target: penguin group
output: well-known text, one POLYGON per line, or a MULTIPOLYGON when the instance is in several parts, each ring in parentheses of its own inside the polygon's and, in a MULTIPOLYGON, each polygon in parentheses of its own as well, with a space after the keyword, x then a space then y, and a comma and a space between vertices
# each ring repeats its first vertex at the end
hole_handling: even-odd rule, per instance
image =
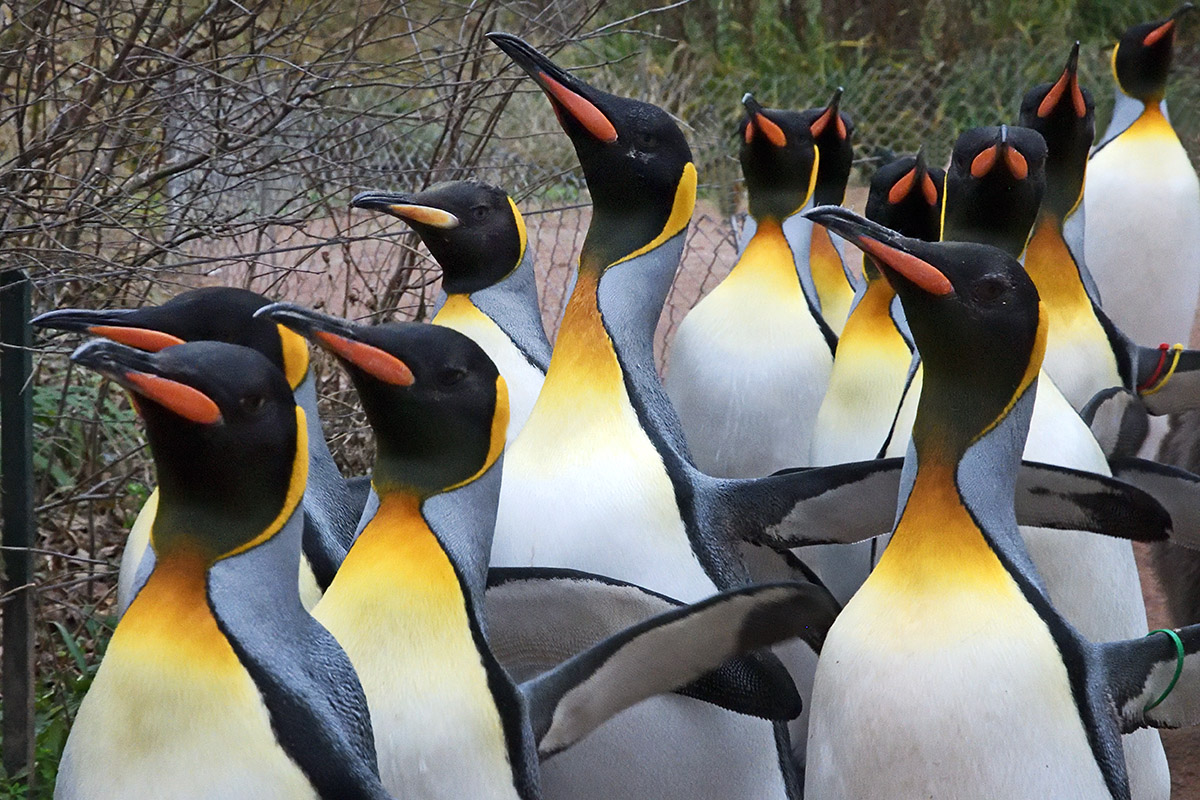
POLYGON ((839 87, 824 107, 775 110, 746 93, 737 138, 752 225, 736 264, 679 325, 663 379, 654 358, 654 332, 679 266, 700 180, 684 132, 663 108, 593 87, 511 33, 487 36, 545 95, 579 159, 593 209, 569 297, 553 342, 543 327, 532 243, 520 209, 506 190, 472 181, 357 192, 350 205, 409 225, 441 268, 442 294, 431 322, 360 323, 237 288, 203 287, 142 309, 51 309, 33 325, 90 336, 70 357, 125 389, 143 424, 158 483, 131 530, 118 575, 118 625, 66 741, 54 794, 60 800, 235 798, 575 799, 1169 798, 1170 772, 1156 729, 1200 724, 1200 626, 1149 631, 1131 542, 1165 541, 1200 549, 1200 476, 1138 458, 1150 416, 1200 408, 1200 353, 1154 339, 1186 340, 1200 290, 1200 185, 1168 121, 1164 96, 1174 34, 1189 4, 1167 19, 1130 27, 1113 52, 1118 109, 1096 144, 1092 93, 1078 81, 1076 43, 1062 72, 1027 92, 1013 121, 961 132, 944 170, 923 150, 878 166, 862 216, 842 206, 854 162, 851 98, 839 87), (321 426, 310 347, 326 353, 349 377, 375 440, 370 474, 343 476, 321 426))

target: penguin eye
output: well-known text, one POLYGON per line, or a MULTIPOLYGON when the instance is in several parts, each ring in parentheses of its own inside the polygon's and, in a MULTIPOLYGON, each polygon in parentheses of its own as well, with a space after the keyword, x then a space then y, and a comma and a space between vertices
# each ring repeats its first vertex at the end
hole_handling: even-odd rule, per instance
POLYGON ((998 276, 991 276, 980 279, 973 288, 972 294, 976 300, 984 304, 992 304, 1007 294, 1009 287, 1007 281, 998 276))
POLYGON ((659 143, 659 137, 652 132, 644 131, 638 133, 636 139, 636 145, 638 149, 647 150, 655 149, 659 143))
POLYGON ((265 397, 261 395, 255 394, 242 397, 240 403, 242 410, 251 415, 256 414, 261 411, 265 403, 265 397))
POLYGON ((488 216, 490 209, 484 205, 472 207, 471 212, 472 217, 476 220, 483 220, 488 216))
POLYGON ((451 387, 456 385, 462 381, 467 375, 466 370, 459 368, 447 368, 438 373, 437 380, 442 387, 451 387))

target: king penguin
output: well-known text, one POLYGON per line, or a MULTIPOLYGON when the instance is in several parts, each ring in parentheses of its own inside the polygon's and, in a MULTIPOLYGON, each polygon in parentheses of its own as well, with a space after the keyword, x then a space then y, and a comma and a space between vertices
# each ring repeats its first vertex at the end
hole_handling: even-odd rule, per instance
MULTIPOLYGON (((581 162, 593 203, 593 215, 580 257, 578 275, 559 330, 543 389, 524 429, 508 449, 492 556, 493 565, 565 567, 608 575, 690 603, 750 579, 734 543, 779 524, 791 528, 793 508, 802 516, 819 483, 856 505, 870 493, 851 490, 866 469, 891 470, 891 466, 854 467, 855 475, 808 472, 768 479, 776 502, 763 503, 757 482, 711 478, 691 463, 677 417, 658 379, 653 352, 653 333, 678 264, 695 199, 696 173, 686 141, 672 119, 656 106, 604 93, 571 76, 524 42, 504 33, 489 36, 534 79, 548 97, 581 162)), ((683 697, 657 698, 628 711, 581 745, 547 763, 543 771, 547 797, 572 799, 647 796, 661 798, 796 797, 800 787, 786 727, 724 713, 683 697)))
MULTIPOLYGON (((839 108, 844 89, 838 87, 826 107, 801 111, 801 120, 807 123, 821 157, 817 171, 814 201, 816 205, 842 204, 853 162, 853 121, 839 108)), ((822 317, 837 337, 841 335, 861 279, 851 267, 843 252, 841 242, 818 224, 812 224, 808 265, 822 317)))
POLYGON ((1175 34, 1180 18, 1194 7, 1188 2, 1167 19, 1129 27, 1113 51, 1112 68, 1116 83, 1116 102, 1112 118, 1088 164, 1084 203, 1086 219, 1084 254, 1107 315, 1133 340, 1144 344, 1186 342, 1190 337, 1200 284, 1200 181, 1179 139, 1168 120, 1165 93, 1175 34))
MULTIPOLYGON (((840 338, 829 385, 816 418, 810 463, 819 466, 879 457, 886 442, 913 363, 913 345, 895 291, 866 256, 863 260, 864 287, 860 290, 840 338)), ((879 169, 871 180, 866 208, 867 218, 910 238, 932 241, 940 239, 941 194, 945 171, 927 166, 922 153, 897 159, 879 169)), ((812 568, 839 601, 845 603, 863 581, 873 565, 881 542, 873 541, 855 545, 805 547, 797 553, 812 568)))
POLYGON ((151 354, 106 340, 81 345, 72 358, 127 388, 144 423, 159 482, 159 504, 150 529, 155 556, 149 574, 118 624, 68 737, 55 786, 55 800, 109 800, 120 796, 188 800, 223 796, 285 799, 388 798, 379 781, 366 700, 346 654, 301 605, 297 584, 303 523, 301 503, 309 461, 306 420, 287 380, 266 357, 248 348, 217 342, 183 343, 151 354))
POLYGON ((1082 412, 1097 394, 1116 386, 1137 394, 1149 412, 1158 415, 1186 410, 1200 401, 1200 355, 1196 351, 1139 345, 1125 335, 1100 307, 1099 296, 1084 259, 1085 217, 1082 204, 1088 155, 1094 135, 1094 106, 1090 93, 1079 85, 1076 70, 1079 46, 1077 42, 1058 81, 1037 86, 1024 95, 1019 124, 1039 132, 1047 143, 1046 190, 1024 262, 1049 313, 1051 328, 1043 368, 1075 409, 1082 412))
MULTIPOLYGON (((946 179, 943 239, 995 245, 1015 258, 1023 256, 1045 194, 1047 146, 1039 134, 1023 127, 976 128, 963 134, 956 144, 946 179)), ((1101 642, 1143 635, 1147 628, 1145 606, 1130 542, 1079 531, 1050 531, 1024 526, 1020 529, 1030 556, 1056 609, 1086 637, 1101 642)), ((1048 375, 1041 375, 1023 456, 1029 460, 1111 475, 1107 459, 1088 428, 1048 375)), ((1169 796, 1169 775, 1161 744, 1155 731, 1145 730, 1131 734, 1124 742, 1134 798, 1164 798, 1169 796)), ((1047 313, 1048 341, 1057 335, 1047 313)), ((898 437, 892 443, 906 446, 908 437, 898 437)))
POLYGON ((535 280, 533 256, 523 218, 512 198, 502 189, 473 181, 444 183, 415 194, 368 192, 354 196, 351 206, 382 211, 409 223, 443 270, 442 292, 433 323, 452 328, 476 340, 498 367, 508 388, 510 411, 507 438, 510 442, 522 428, 541 389, 552 351, 543 327, 535 280))
MULTIPOLYGON (((950 798, 1043 797, 1068 798, 1130 798, 1130 790, 1120 746, 1120 733, 1148 725, 1164 726, 1196 687, 1174 697, 1168 689, 1173 668, 1199 646, 1195 630, 1172 634, 1094 645, 1056 611, 1018 533, 1012 501, 1023 441, 1028 430, 1049 323, 1033 285, 1016 259, 995 248, 971 243, 927 243, 905 238, 838 208, 810 212, 871 255, 900 295, 926 373, 892 540, 875 570, 842 612, 826 640, 814 688, 806 793, 829 800, 907 797, 950 798), (1160 694, 1175 710, 1147 713, 1160 694)), ((1196 707, 1182 715, 1194 722, 1196 707)))
MULTIPOLYGON (((151 352, 190 341, 220 341, 247 346, 263 354, 283 373, 305 413, 309 459, 308 479, 303 500, 303 555, 300 571, 301 598, 310 609, 330 582, 350 546, 365 497, 362 487, 349 484, 342 476, 329 450, 317 411, 316 384, 304 340, 286 328, 254 316, 255 311, 271 302, 257 293, 233 287, 208 287, 185 292, 160 305, 124 310, 58 309, 33 319, 33 326, 90 334, 151 352)), ((152 493, 133 525, 123 553, 118 578, 118 611, 123 613, 153 562, 153 552, 145 564, 150 531, 159 501, 157 491, 152 493)))
POLYGON ((798 213, 811 205, 818 168, 818 149, 813 145, 809 121, 799 112, 763 109, 749 93, 743 99, 747 114, 740 129, 741 160, 755 232, 730 273, 683 318, 674 337, 664 386, 679 416, 695 465, 708 474, 726 477, 758 477, 786 468, 807 465, 813 423, 829 377, 837 340, 815 307, 806 261, 814 226, 798 213))
MULTIPOLYGON (((384 785, 398 797, 455 800, 459 798, 540 798, 537 752, 557 753, 627 704, 694 679, 731 656, 800 633, 817 645, 838 609, 820 588, 808 583, 735 592, 689 609, 677 610, 601 643, 527 684, 515 685, 492 654, 482 605, 508 415, 505 381, 480 346, 454 330, 415 323, 361 326, 283 303, 262 312, 333 352, 351 375, 377 442, 371 494, 356 543, 314 613, 346 649, 364 686, 372 717, 384 785), (649 646, 658 654, 652 662, 636 656, 649 646)), ((554 600, 542 594, 538 606, 514 610, 522 616, 538 618, 554 600)), ((793 692, 783 667, 772 661, 782 685, 793 692)), ((545 624, 537 639, 550 636, 545 624)))

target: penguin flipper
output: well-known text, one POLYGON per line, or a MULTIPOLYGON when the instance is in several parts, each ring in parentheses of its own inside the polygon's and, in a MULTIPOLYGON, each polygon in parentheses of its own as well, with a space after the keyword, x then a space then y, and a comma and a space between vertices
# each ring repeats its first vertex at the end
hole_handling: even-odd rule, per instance
MULTIPOLYGON (((492 653, 516 681, 529 681, 553 669, 592 646, 660 614, 685 607, 681 602, 621 580, 571 569, 530 567, 526 568, 492 568, 489 572, 489 586, 485 599, 488 623, 487 634, 492 653)), ((766 653, 753 653, 726 660, 715 670, 682 687, 668 687, 677 693, 739 713, 780 721, 790 720, 800 712, 792 681, 775 657, 766 653)))
MULTIPOLYGON (((1123 479, 1040 462, 1022 461, 1016 484, 1016 516, 1019 524, 1054 529, 1081 530, 1133 541, 1152 542, 1170 540, 1174 516, 1164 502, 1162 493, 1123 479)), ((1200 498, 1200 485, 1194 490, 1200 498)))
POLYGON ((1133 456, 1139 451, 1149 432, 1149 424, 1146 408, 1136 394, 1120 387, 1113 387, 1099 391, 1092 397, 1079 413, 1091 431, 1107 458, 1133 456))
POLYGON ((1200 549, 1200 476, 1183 469, 1135 457, 1110 458, 1109 465, 1114 477, 1146 492, 1165 508, 1170 517, 1170 539, 1172 543, 1195 549, 1200 549))
MULTIPOLYGON (((853 543, 892 531, 895 505, 899 490, 901 459, 891 458, 811 469, 784 470, 766 478, 721 481, 719 490, 724 492, 726 518, 723 529, 736 531, 749 542, 781 548, 830 543, 853 543)), ((1084 471, 1023 460, 1018 476, 1015 503, 1018 524, 1057 529, 1084 530, 1136 541, 1162 541, 1170 537, 1174 517, 1160 491, 1084 471)), ((1179 510, 1197 516, 1196 546, 1200 548, 1200 477, 1196 487, 1189 490, 1198 497, 1194 509, 1179 510)))
MULTIPOLYGON (((827 593, 809 584, 790 583, 751 586, 725 592, 691 605, 676 608, 644 621, 602 641, 546 673, 520 686, 529 704, 531 722, 541 757, 548 757, 574 744, 612 716, 641 700, 691 682, 692 686, 728 659, 799 635, 818 649, 838 612, 827 593)), ((780 682, 791 687, 790 710, 798 714, 800 698, 781 664, 772 658, 780 682)))
POLYGON ((1122 734, 1146 727, 1171 729, 1200 724, 1200 625, 1192 625, 1174 631, 1182 648, 1182 660, 1174 638, 1162 632, 1153 632, 1142 638, 1098 645, 1107 676, 1109 690, 1118 715, 1122 734))
POLYGON ((853 543, 890 532, 893 526, 903 458, 890 458, 846 463, 824 467, 783 470, 766 477, 749 479, 713 479, 712 496, 713 529, 730 533, 733 538, 781 549, 814 544, 853 543))
POLYGON ((1156 415, 1170 414, 1200 408, 1200 351, 1189 349, 1176 350, 1169 348, 1135 346, 1137 379, 1136 384, 1141 399, 1150 413, 1156 415))

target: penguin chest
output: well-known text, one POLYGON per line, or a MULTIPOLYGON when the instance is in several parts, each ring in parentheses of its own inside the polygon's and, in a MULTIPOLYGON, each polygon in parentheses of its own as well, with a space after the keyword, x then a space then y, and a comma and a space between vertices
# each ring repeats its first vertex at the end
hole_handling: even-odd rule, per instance
POLYGON ((510 416, 507 431, 507 441, 513 441, 527 420, 544 382, 544 374, 532 364, 502 329, 474 305, 466 295, 456 294, 449 296, 445 304, 433 320, 435 324, 454 329, 474 340, 496 365, 508 388, 510 416))
POLYGON ((1060 227, 1052 219, 1042 219, 1027 246, 1025 265, 1039 292, 1049 316, 1049 335, 1043 366, 1073 408, 1080 410, 1098 391, 1123 384, 1111 344, 1080 278, 1079 268, 1062 236, 1060 227))
POLYGON ((567 414, 540 416, 542 399, 519 438, 507 450, 491 562, 498 566, 552 566, 578 569, 620 578, 689 602, 714 594, 716 588, 693 551, 664 462, 646 434, 622 386, 605 404, 581 396, 567 414))
POLYGON ((1126 131, 1095 153, 1089 164, 1085 197, 1085 258, 1099 289, 1105 310, 1128 336, 1144 345, 1188 340, 1200 282, 1200 271, 1194 268, 1200 253, 1200 184, 1183 148, 1165 119, 1156 108, 1148 110, 1126 131))
POLYGON ((475 640, 464 594, 453 566, 423 519, 415 498, 384 498, 377 514, 357 540, 314 614, 344 648, 358 675, 368 701, 383 786, 398 797, 452 800, 462 798, 517 798, 500 717, 475 640))
POLYGON ((61 764, 54 796, 60 800, 125 797, 163 798, 242 797, 285 799, 318 797, 305 776, 277 743, 269 715, 256 685, 217 626, 206 602, 203 566, 160 562, 122 619, 72 729, 61 764))
POLYGON ((694 307, 680 325, 672 346, 665 387, 679 414, 695 465, 711 474, 724 477, 757 477, 782 468, 807 465, 814 421, 832 371, 833 355, 803 293, 791 250, 778 224, 763 222, 730 275, 694 307))
POLYGON ((877 301, 868 294, 850 318, 839 344, 827 391, 819 409, 813 436, 810 464, 825 465, 875 458, 886 440, 903 394, 912 354, 887 313, 887 304, 882 297, 877 301), (865 306, 872 301, 881 307, 874 310, 865 306))
MULTIPOLYGON (((1048 629, 976 530, 971 537, 937 528, 940 522, 928 513, 920 523, 934 525, 916 542, 901 528, 877 568, 845 608, 828 634, 816 671, 809 737, 806 795, 823 798, 1084 798, 1109 797, 1076 707, 1063 659, 1048 629)), ((957 526, 956 515, 944 507, 940 525, 957 526)))

